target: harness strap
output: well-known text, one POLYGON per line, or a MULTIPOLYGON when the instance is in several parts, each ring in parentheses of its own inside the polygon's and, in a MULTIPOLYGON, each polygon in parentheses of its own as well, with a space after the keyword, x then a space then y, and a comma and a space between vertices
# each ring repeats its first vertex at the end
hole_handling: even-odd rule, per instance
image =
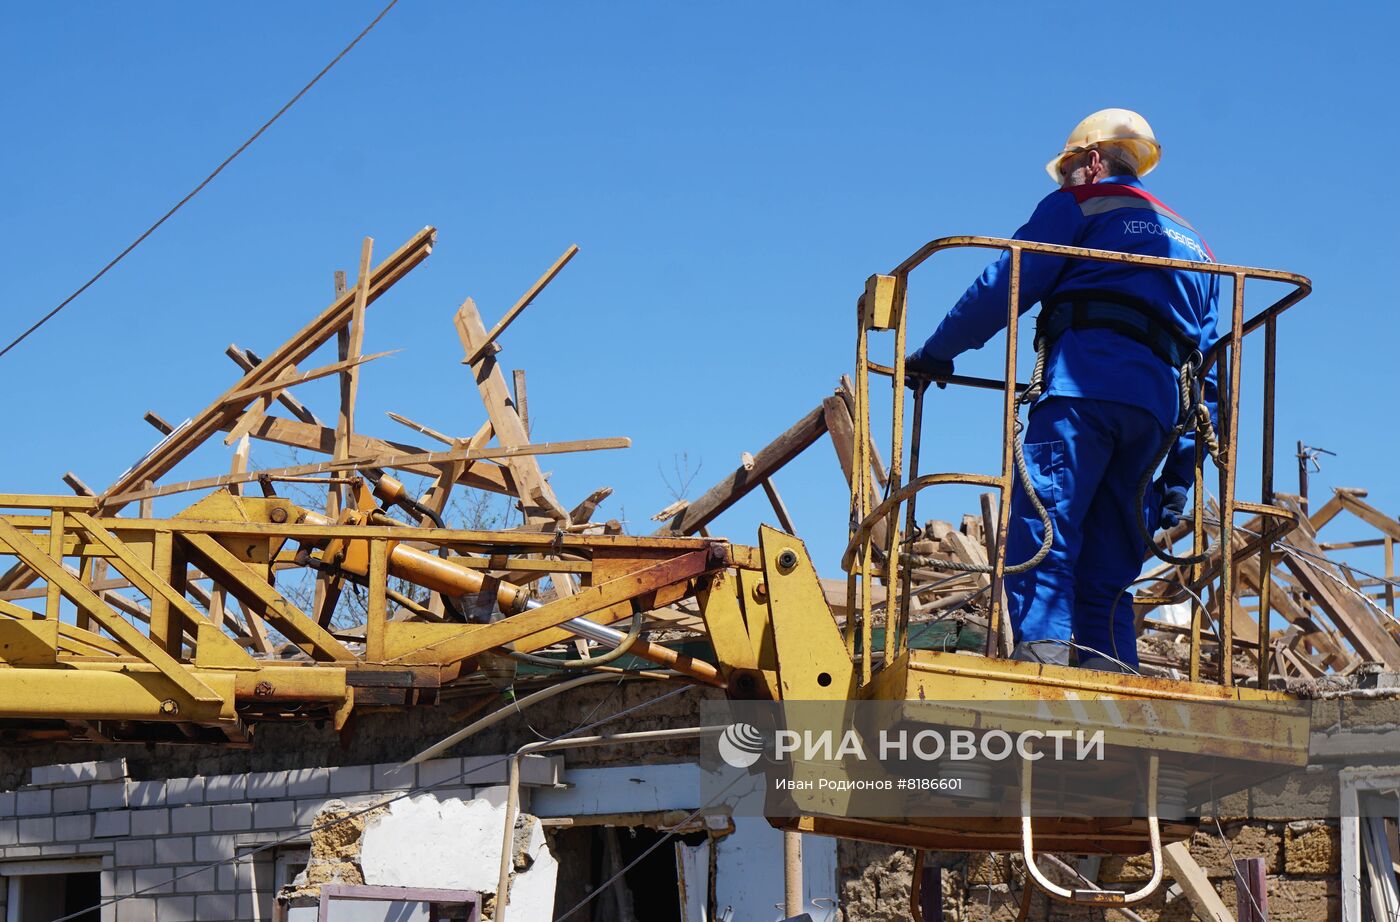
POLYGON ((1115 292, 1088 290, 1070 293, 1047 302, 1037 320, 1036 338, 1051 345, 1068 329, 1108 329, 1142 344, 1174 369, 1180 368, 1199 347, 1170 323, 1163 322, 1155 311, 1144 301, 1115 292))

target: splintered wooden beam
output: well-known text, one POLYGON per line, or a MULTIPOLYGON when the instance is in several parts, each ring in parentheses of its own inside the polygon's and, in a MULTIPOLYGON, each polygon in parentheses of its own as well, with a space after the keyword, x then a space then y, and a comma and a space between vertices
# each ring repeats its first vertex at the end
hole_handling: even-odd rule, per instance
POLYGON ((229 401, 240 402, 259 397, 275 397, 286 388, 339 373, 356 373, 361 365, 398 352, 400 350, 388 350, 365 356, 361 356, 323 366, 304 372, 296 372, 293 368, 291 374, 269 383, 251 386, 228 396, 229 401))
POLYGON ((1400 521, 1393 519, 1375 507, 1361 500, 1356 493, 1349 491, 1338 491, 1335 496, 1344 508, 1377 529, 1389 540, 1400 539, 1400 521))
POLYGON ((520 446, 516 448, 505 448, 470 450, 464 449, 416 454, 365 457, 309 464, 201 479, 158 487, 152 487, 116 496, 114 500, 123 503, 196 490, 216 488, 233 484, 255 481, 264 476, 286 476, 424 464, 431 465, 496 458, 511 458, 526 455, 553 454, 627 448, 631 445, 629 438, 602 438, 520 446))
POLYGON ((169 423, 153 411, 148 411, 142 418, 164 436, 169 436, 176 428, 169 423))
POLYGON ((412 430, 449 446, 454 446, 461 440, 445 434, 424 424, 420 423, 401 414, 390 411, 385 414, 392 420, 412 430))
MULTIPOLYGON (((452 488, 471 464, 465 461, 459 461, 441 466, 439 476, 422 501, 423 506, 441 515, 446 509, 452 488)), ((454 449, 472 451, 483 449, 490 440, 493 431, 489 421, 483 424, 469 439, 453 439, 448 442, 454 449)), ((423 516, 421 522, 424 526, 432 524, 430 516, 423 516)))
POLYGON ((348 440, 354 431, 354 417, 358 392, 358 360, 362 352, 364 333, 365 310, 368 302, 369 286, 369 268, 371 264, 373 239, 366 236, 363 241, 350 321, 341 338, 342 361, 347 364, 341 376, 340 403, 337 427, 337 459, 344 457, 338 453, 348 445, 348 440))
POLYGON ((818 406, 754 456, 751 469, 742 465, 702 496, 679 511, 669 523, 653 534, 683 536, 697 533, 748 493, 759 486, 791 460, 819 439, 828 430, 823 406, 818 406))
MULTIPOLYGON (((100 514, 111 515, 126 502, 114 498, 131 492, 147 481, 160 478, 216 432, 231 424, 241 413, 243 408, 218 397, 179 431, 171 435, 118 479, 100 497, 100 514)), ((233 392, 273 380, 291 366, 305 359, 350 321, 354 308, 354 298, 347 293, 335 301, 228 390, 233 392)), ((436 231, 427 226, 378 266, 371 275, 365 303, 371 303, 430 254, 436 231)))
MULTIPOLYGON (((263 419, 271 408, 275 393, 286 385, 298 373, 294 365, 286 369, 269 385, 273 392, 261 394, 242 414, 229 431, 224 440, 224 445, 230 445, 249 431, 263 419)), ((245 401, 236 401, 241 406, 245 401)))
MULTIPOLYGON (((494 354, 488 351, 470 367, 498 442, 504 448, 516 448, 529 445, 529 436, 513 402, 504 376, 494 354)), ((568 523, 568 511, 562 507, 534 457, 523 457, 506 463, 513 474, 519 497, 526 516, 568 523)), ((469 356, 477 353, 487 334, 474 301, 468 297, 454 316, 454 323, 465 354, 469 356)))
MULTIPOLYGON (((336 435, 334 429, 271 417, 263 419, 249 434, 252 438, 296 448, 315 451, 334 456, 336 435)), ((482 463, 473 465, 464 471, 457 482, 469 487, 512 496, 518 495, 513 475, 508 469, 494 464, 482 463)), ((356 434, 349 441, 349 451, 345 456, 394 455, 410 455, 427 453, 425 449, 407 444, 356 434)), ((416 464, 394 465, 397 469, 436 478, 440 469, 432 465, 416 464)))
MULTIPOLYGON (((321 425, 319 418, 296 397, 284 390, 276 394, 278 402, 301 421, 310 424, 321 425)), ((261 358, 250 349, 244 349, 231 343, 224 353, 246 373, 262 362, 261 358)))
POLYGON ((1233 922, 1232 916, 1204 871, 1190 854, 1186 842, 1176 842, 1162 848, 1164 863, 1173 878, 1180 886, 1188 901, 1198 917, 1209 922, 1233 922))
POLYGON ((506 313, 498 323, 476 343, 462 363, 472 365, 481 360, 503 332, 554 278, 578 251, 577 245, 570 245, 564 253, 506 313))
POLYGON ((61 479, 76 495, 88 497, 93 497, 97 494, 74 473, 70 471, 64 474, 61 479))
POLYGON ((1318 571, 1329 569, 1327 565, 1308 560, 1286 551, 1282 556, 1282 562, 1307 590, 1318 605, 1365 660, 1378 663, 1392 669, 1400 668, 1400 649, 1365 604, 1318 571))
MULTIPOLYGON (((140 489, 163 476, 217 432, 232 427, 245 408, 237 403, 228 403, 225 396, 216 399, 192 419, 174 430, 123 474, 98 497, 97 512, 103 515, 117 514, 126 503, 113 498, 140 489)), ((246 373, 226 394, 273 380, 297 363, 303 361, 352 319, 354 300, 349 294, 340 296, 313 320, 275 350, 265 361, 246 373)), ((430 254, 436 234, 435 228, 425 227, 378 266, 371 275, 365 304, 374 301, 430 254)), ((17 564, 0 576, 0 589, 26 585, 34 579, 33 571, 21 564, 17 564)))

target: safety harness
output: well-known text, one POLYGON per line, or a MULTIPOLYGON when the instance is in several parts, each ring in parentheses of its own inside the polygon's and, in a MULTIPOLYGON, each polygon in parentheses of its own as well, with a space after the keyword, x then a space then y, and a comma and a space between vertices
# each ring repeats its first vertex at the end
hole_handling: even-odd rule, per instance
POLYGON ((1036 342, 1052 346, 1067 329, 1108 329, 1144 345, 1173 369, 1180 369, 1199 347, 1172 324, 1165 321, 1143 300, 1117 292, 1089 289, 1066 293, 1050 299, 1043 307, 1036 324, 1036 342))

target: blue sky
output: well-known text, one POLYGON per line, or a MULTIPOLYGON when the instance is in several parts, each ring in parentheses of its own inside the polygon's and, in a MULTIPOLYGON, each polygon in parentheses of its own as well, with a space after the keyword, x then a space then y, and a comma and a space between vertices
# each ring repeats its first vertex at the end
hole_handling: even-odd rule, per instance
MULTIPOLYGON (((1317 293, 1288 316, 1280 332, 1279 487, 1292 488, 1296 439, 1339 452, 1314 483, 1369 487, 1377 506, 1400 511, 1393 469, 1394 290, 1385 255, 1395 250, 1394 4, 1159 5, 1094 12, 1070 5, 441 3, 404 0, 366 41, 209 188, 101 282, 0 363, 9 396, 0 406, 0 491, 61 491, 64 470, 102 489, 157 440, 140 416, 149 408, 176 422, 198 411, 237 377, 222 351, 231 340, 265 353, 328 303, 333 269, 353 270, 364 234, 386 254, 426 223, 441 230, 435 254, 370 311, 365 350, 403 349, 364 370, 359 428, 389 438, 410 435, 383 415, 393 409, 458 435, 473 432, 484 418, 450 326, 454 307, 472 295, 490 324, 573 241, 582 252, 505 337, 504 364, 527 370, 536 440, 630 435, 631 450, 546 461, 566 506, 605 483, 618 489, 599 516, 625 517, 635 533, 671 498, 661 475, 681 452, 700 467, 693 496, 818 403, 854 363, 854 301, 867 275, 888 269, 928 239, 954 233, 1010 234, 1050 188, 1041 166, 1083 114, 1111 104, 1143 111, 1164 143, 1164 159, 1148 186, 1200 228, 1223 261, 1297 270, 1314 278, 1317 293)), ((68 293, 192 186, 357 32, 381 4, 49 4, 14 9, 0 38, 0 102, 5 118, 0 337, 7 341, 68 293)), ((949 390, 930 402, 924 469, 993 471, 999 448, 995 398, 949 390)), ((797 522, 829 573, 845 537, 845 487, 830 449, 821 444, 777 478, 797 522)), ((986 258, 959 253, 930 264, 910 289, 915 339, 929 332, 986 258)), ((759 494, 714 529, 748 542, 765 511, 759 494)), ((975 492, 950 491, 921 501, 921 510, 951 518, 975 508, 975 492)), ((185 478, 223 473, 229 450, 215 444, 178 469, 185 478)), ((997 341, 959 366, 988 374, 1000 363, 997 341)), ((304 393, 323 418, 334 417, 331 387, 304 393)), ((288 463, 279 449, 254 449, 260 464, 288 463)), ((1246 382, 1257 398, 1259 365, 1245 363, 1246 382)), ((1241 495, 1258 489, 1251 459, 1241 495)))

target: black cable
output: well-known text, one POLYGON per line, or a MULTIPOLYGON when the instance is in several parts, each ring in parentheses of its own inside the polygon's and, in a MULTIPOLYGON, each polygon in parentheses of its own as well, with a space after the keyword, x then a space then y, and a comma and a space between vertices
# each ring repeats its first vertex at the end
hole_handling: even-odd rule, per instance
POLYGON ((2 349, 0 349, 1 358, 87 290, 209 184, 221 172, 240 155, 299 100, 379 23, 399 0, 391 0, 370 23, 299 91, 194 188, 81 286, 2 349))

